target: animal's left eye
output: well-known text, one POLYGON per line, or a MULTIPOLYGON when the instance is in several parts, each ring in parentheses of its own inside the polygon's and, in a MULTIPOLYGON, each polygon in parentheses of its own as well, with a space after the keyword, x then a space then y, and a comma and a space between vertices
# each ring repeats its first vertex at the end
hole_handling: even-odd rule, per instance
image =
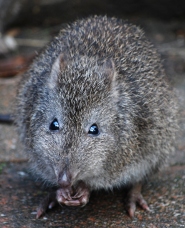
POLYGON ((51 123, 49 129, 52 131, 58 131, 59 129, 59 123, 57 119, 55 118, 51 123))
POLYGON ((90 134, 95 136, 99 135, 99 131, 98 126, 94 123, 89 129, 88 134, 90 134))

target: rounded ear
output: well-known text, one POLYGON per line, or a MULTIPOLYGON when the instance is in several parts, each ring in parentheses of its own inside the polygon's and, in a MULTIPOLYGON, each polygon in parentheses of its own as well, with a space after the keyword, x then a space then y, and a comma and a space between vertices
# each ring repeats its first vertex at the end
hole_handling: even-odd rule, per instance
POLYGON ((67 56, 64 54, 60 54, 55 61, 51 69, 51 71, 48 82, 49 87, 52 89, 55 87, 56 87, 57 81, 58 81, 58 77, 60 73, 67 65, 68 59, 67 61, 67 56))
POLYGON ((115 65, 112 59, 106 59, 106 60, 103 64, 103 68, 105 77, 109 79, 110 81, 114 81, 116 76, 115 65))

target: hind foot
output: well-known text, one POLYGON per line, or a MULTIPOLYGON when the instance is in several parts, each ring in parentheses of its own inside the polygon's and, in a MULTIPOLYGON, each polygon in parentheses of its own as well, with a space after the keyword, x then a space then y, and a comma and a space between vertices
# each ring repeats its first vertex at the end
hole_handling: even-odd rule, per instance
POLYGON ((141 184, 137 184, 131 188, 128 193, 126 199, 126 203, 125 207, 128 214, 131 218, 133 218, 135 213, 136 208, 136 204, 140 206, 143 210, 150 211, 150 207, 149 209, 147 202, 144 199, 141 193, 141 189, 142 185, 141 184))

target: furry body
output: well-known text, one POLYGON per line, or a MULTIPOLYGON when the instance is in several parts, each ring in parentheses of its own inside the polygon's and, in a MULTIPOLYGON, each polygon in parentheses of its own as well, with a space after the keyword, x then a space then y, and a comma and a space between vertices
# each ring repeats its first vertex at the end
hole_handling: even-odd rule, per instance
POLYGON ((30 158, 35 174, 52 184, 58 187, 61 172, 66 169, 70 174, 71 187, 77 185, 79 181, 83 181, 90 189, 109 188, 130 184, 136 184, 152 173, 163 167, 170 152, 173 148, 172 143, 174 138, 176 125, 176 108, 173 96, 173 92, 167 82, 160 58, 152 44, 147 40, 142 30, 138 27, 114 18, 96 16, 75 22, 62 31, 46 48, 37 58, 25 75, 19 90, 17 123, 19 132, 30 158), (55 117, 58 121, 60 128, 58 132, 51 132, 49 128, 50 124, 55 117), (93 136, 88 134, 89 129, 95 122, 99 129, 99 135, 93 136))

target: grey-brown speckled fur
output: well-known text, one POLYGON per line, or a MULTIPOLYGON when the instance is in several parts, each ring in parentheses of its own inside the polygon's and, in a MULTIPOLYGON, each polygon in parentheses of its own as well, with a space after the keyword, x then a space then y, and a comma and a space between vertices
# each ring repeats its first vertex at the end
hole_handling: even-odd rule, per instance
POLYGON ((152 44, 148 41, 140 28, 118 19, 97 16, 77 21, 66 28, 57 36, 35 60, 25 75, 19 90, 17 112, 17 123, 20 136, 29 155, 35 174, 53 185, 58 185, 59 174, 65 169, 70 171, 73 186, 81 179, 91 189, 110 188, 124 184, 133 184, 137 183, 153 172, 158 170, 165 165, 167 157, 173 148, 172 143, 174 138, 176 126, 176 108, 172 90, 168 84, 159 56, 152 44), (48 128, 55 117, 59 121, 60 130, 52 133, 48 128), (100 134, 96 136, 88 134, 89 128, 94 122, 98 126, 100 134))

